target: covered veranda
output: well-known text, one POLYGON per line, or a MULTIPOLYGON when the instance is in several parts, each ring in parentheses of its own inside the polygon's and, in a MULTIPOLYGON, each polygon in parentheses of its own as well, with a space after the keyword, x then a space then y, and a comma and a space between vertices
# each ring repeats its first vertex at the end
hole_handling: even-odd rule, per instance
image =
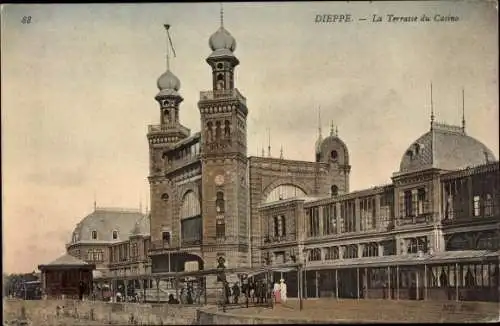
MULTIPOLYGON (((331 261, 308 262, 304 267, 303 297, 308 298, 315 298, 326 297, 360 299, 431 300, 486 301, 498 302, 500 287, 499 283, 500 251, 456 251, 398 256, 369 257, 356 259, 346 259, 331 261)), ((294 286, 289 280, 289 289, 294 286)))
POLYGON ((201 304, 206 304, 210 299, 214 299, 214 293, 217 288, 210 288, 206 279, 211 279, 215 280, 216 276, 223 272, 227 275, 236 275, 241 276, 242 274, 253 275, 268 275, 271 273, 294 270, 296 275, 300 275, 299 271, 302 265, 300 264, 285 264, 283 265, 254 268, 242 267, 243 268, 211 269, 193 271, 171 272, 157 273, 145 275, 99 276, 94 279, 95 287, 109 286, 110 296, 115 297, 120 284, 124 284, 124 292, 129 293, 131 286, 134 290, 138 289, 142 294, 142 298, 146 298, 146 289, 153 289, 156 293, 154 302, 161 302, 163 296, 160 287, 160 281, 165 281, 171 285, 169 292, 177 298, 184 285, 189 284, 198 290, 196 299, 194 303, 201 304))

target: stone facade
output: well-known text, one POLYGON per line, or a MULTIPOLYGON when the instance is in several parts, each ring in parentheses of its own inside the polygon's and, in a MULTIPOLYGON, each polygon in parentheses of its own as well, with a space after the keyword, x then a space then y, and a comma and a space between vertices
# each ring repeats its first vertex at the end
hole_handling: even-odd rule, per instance
POLYGON ((247 116, 251 110, 247 108, 246 99, 235 86, 234 73, 239 62, 234 53, 236 41, 222 26, 210 39, 212 53, 206 60, 212 69, 212 90, 200 92, 199 108, 201 131, 191 136, 189 130, 180 124, 180 118, 182 98, 179 94, 180 82, 169 70, 157 81, 160 91, 156 98, 160 105, 160 125, 149 126, 151 205, 151 252, 153 273, 174 270, 163 262, 172 260, 179 271, 187 261, 196 261, 207 268, 215 268, 219 257, 224 257, 227 267, 259 266, 263 263, 259 248, 262 241, 259 207, 262 203, 299 195, 328 196, 331 192, 344 193, 349 191, 349 157, 346 145, 332 132, 330 136, 320 140, 315 162, 296 161, 267 157, 247 157, 247 116))

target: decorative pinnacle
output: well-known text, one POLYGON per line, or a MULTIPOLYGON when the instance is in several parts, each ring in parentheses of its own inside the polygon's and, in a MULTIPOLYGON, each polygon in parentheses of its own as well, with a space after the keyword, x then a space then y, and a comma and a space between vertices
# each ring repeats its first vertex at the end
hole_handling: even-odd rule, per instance
POLYGON ((333 119, 331 122, 330 136, 333 136, 334 134, 334 128, 333 119))
POLYGON ((338 128, 336 125, 335 130, 335 136, 339 137, 338 136, 338 128))
POLYGON ((268 157, 271 157, 271 140, 270 129, 272 128, 268 128, 268 157))
POLYGON ((462 130, 465 134, 465 128, 466 124, 465 117, 465 106, 464 93, 464 89, 462 89, 462 130))
POLYGON ((281 145, 280 152, 280 159, 283 159, 283 145, 281 145))
POLYGON ((318 110, 318 126, 319 138, 322 138, 321 121, 321 108, 319 105, 318 110))
POLYGON ((434 121, 435 115, 434 117, 433 100, 433 94, 432 81, 430 85, 431 107, 431 117, 430 115, 431 129, 432 129, 434 121))
POLYGON ((223 5, 221 1, 220 6, 220 19, 221 27, 223 27, 224 20, 223 5))

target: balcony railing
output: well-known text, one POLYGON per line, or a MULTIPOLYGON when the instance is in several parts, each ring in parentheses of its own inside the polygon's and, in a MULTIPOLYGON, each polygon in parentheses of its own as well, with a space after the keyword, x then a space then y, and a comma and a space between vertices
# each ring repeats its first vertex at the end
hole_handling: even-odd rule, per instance
POLYGON ((200 99, 203 100, 208 100, 229 99, 237 99, 241 101, 245 104, 246 104, 246 98, 242 95, 240 93, 237 89, 230 89, 228 90, 227 90, 204 91, 200 92, 200 99))
POLYGON ((173 123, 166 123, 164 124, 149 125, 148 128, 148 133, 159 133, 176 130, 181 130, 181 132, 185 134, 189 134, 189 129, 179 124, 173 123))
POLYGON ((432 223, 433 219, 433 213, 426 213, 421 215, 406 217, 400 217, 400 218, 396 220, 397 226, 403 226, 419 224, 425 224, 432 223))
POLYGON ((294 234, 287 234, 284 236, 280 236, 268 235, 264 237, 263 241, 263 245, 273 244, 286 242, 295 241, 296 239, 296 235, 294 234))

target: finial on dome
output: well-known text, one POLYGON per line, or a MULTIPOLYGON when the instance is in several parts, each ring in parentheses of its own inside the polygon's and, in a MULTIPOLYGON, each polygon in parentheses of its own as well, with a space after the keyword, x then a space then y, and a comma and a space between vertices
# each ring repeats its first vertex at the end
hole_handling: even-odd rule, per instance
POLYGON ((268 128, 268 157, 271 157, 271 140, 270 129, 272 128, 268 128))
POLYGON ((431 114, 430 118, 431 130, 433 129, 434 121, 435 115, 434 117, 433 100, 433 96, 432 81, 430 84, 430 94, 431 114))
POLYGON ((319 138, 322 138, 321 120, 321 108, 319 105, 318 110, 318 126, 319 138))
POLYGON ((462 130, 465 134, 465 128, 466 124, 465 117, 465 107, 464 102, 465 104, 464 95, 464 88, 462 88, 462 130))
POLYGON ((163 24, 166 31, 166 48, 167 46, 166 53, 166 59, 167 71, 160 76, 157 81, 157 85, 160 90, 173 90, 178 91, 180 88, 180 81, 170 70, 170 49, 174 57, 176 57, 175 49, 174 49, 172 41, 169 33, 170 25, 168 24, 163 24))
POLYGON ((223 5, 222 1, 220 4, 220 17, 221 27, 223 27, 224 23, 223 25, 224 20, 223 5))
POLYGON ((338 128, 336 125, 335 130, 335 136, 338 137, 338 128))
POLYGON ((221 2, 220 15, 220 27, 209 39, 209 45, 212 51, 223 50, 228 50, 234 52, 236 48, 236 42, 234 38, 224 27, 224 15, 222 3, 221 2))
POLYGON ((330 136, 334 136, 334 127, 333 120, 331 121, 330 136))

